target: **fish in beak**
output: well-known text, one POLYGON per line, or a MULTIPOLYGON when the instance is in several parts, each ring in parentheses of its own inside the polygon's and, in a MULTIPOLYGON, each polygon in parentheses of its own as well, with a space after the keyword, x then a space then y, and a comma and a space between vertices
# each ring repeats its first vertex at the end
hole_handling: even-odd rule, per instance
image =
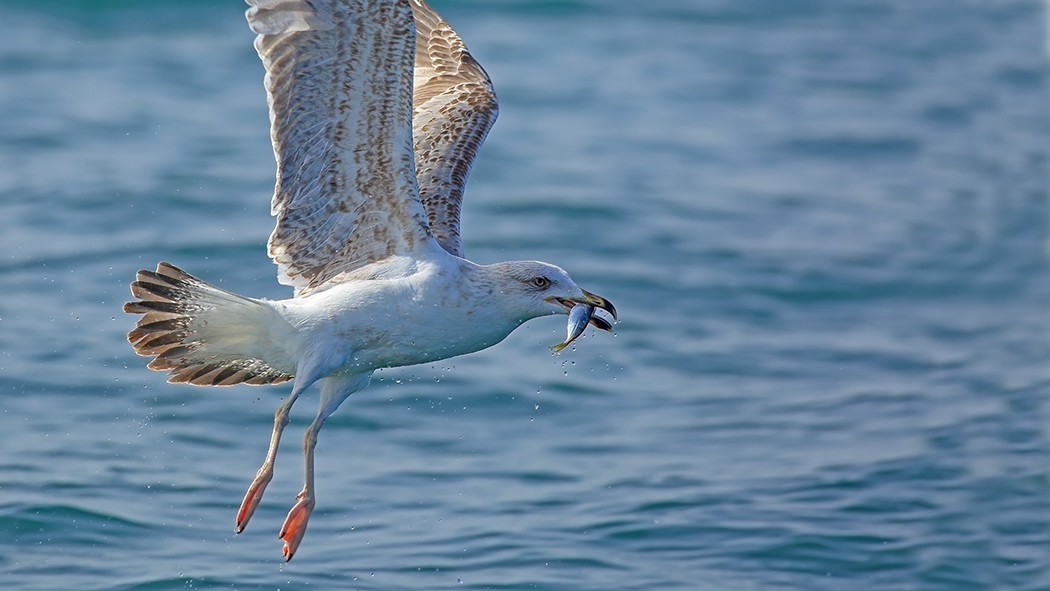
POLYGON ((612 325, 602 317, 593 315, 596 308, 602 308, 611 314, 614 320, 617 318, 615 309, 611 302, 604 298, 583 290, 584 298, 567 298, 552 296, 544 299, 549 302, 563 306, 569 312, 569 317, 567 329, 567 337, 565 341, 550 347, 556 352, 561 351, 583 333, 587 325, 590 324, 601 330, 612 331, 612 325))
POLYGON ((549 347, 558 353, 567 346, 574 340, 583 333, 587 325, 592 318, 595 309, 594 306, 587 304, 576 304, 569 312, 569 319, 567 329, 567 337, 565 341, 549 347))

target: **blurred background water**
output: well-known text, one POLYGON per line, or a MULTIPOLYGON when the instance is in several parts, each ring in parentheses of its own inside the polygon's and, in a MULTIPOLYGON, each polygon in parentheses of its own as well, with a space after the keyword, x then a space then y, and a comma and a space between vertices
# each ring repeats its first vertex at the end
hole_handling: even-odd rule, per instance
POLYGON ((538 258, 560 264, 584 287, 609 297, 622 312, 615 336, 589 333, 558 357, 546 348, 564 335, 563 319, 536 319, 491 350, 427 366, 382 372, 327 422, 318 447, 318 507, 296 559, 283 565, 276 533, 301 484, 300 432, 313 416, 316 397, 298 404, 267 496, 245 534, 232 534, 234 512, 263 455, 275 407, 289 388, 199 388, 166 384, 124 340, 135 319, 120 312, 135 271, 164 259, 235 292, 270 298, 288 297, 264 251, 273 168, 260 66, 238 1, 0 0, 0 579, 6 589, 462 589, 631 590, 1050 589, 1050 304, 1047 172, 1050 132, 1044 4, 1037 0, 506 0, 433 0, 494 78, 503 111, 470 177, 464 220, 464 248, 475 262, 538 258))

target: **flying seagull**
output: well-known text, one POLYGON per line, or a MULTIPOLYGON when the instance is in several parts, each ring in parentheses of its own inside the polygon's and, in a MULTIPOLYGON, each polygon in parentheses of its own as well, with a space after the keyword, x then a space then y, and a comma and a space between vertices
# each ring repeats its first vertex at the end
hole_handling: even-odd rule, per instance
POLYGON ((138 300, 124 305, 125 312, 144 315, 127 337, 139 355, 154 357, 148 368, 169 371, 169 381, 200 385, 271 384, 294 380, 291 393, 276 411, 269 450, 236 515, 235 531, 243 531, 272 476, 279 441, 293 403, 312 383, 321 382, 320 410, 304 435, 305 483, 280 532, 285 560, 290 560, 298 548, 314 505, 314 447, 323 422, 349 395, 367 386, 375 369, 433 362, 491 347, 529 319, 578 309, 569 325, 570 341, 589 323, 608 331, 609 321, 593 313, 596 306, 617 317, 612 303, 577 286, 563 269, 544 262, 524 261, 479 265, 463 258, 459 231, 461 198, 472 161, 497 115, 497 103, 490 79, 446 22, 421 0, 248 0, 247 17, 264 69, 278 177, 270 211, 278 220, 268 242, 268 253, 277 265, 279 282, 294 287, 294 298, 277 301, 244 297, 212 286, 164 261, 153 271, 140 270, 130 289, 138 300))

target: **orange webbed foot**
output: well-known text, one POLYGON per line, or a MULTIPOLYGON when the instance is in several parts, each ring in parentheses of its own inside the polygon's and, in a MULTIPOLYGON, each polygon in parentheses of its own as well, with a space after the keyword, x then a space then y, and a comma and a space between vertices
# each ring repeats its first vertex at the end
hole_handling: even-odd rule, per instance
POLYGON ((305 533, 309 518, 315 505, 315 501, 312 495, 305 495, 301 493, 298 501, 290 511, 281 529, 279 536, 285 543, 283 551, 285 561, 289 561, 296 551, 305 533))
POLYGON ((239 534, 243 531, 261 500, 264 490, 274 475, 272 469, 268 470, 264 467, 259 470, 256 477, 248 489, 243 499, 237 514, 235 525, 235 532, 239 534))

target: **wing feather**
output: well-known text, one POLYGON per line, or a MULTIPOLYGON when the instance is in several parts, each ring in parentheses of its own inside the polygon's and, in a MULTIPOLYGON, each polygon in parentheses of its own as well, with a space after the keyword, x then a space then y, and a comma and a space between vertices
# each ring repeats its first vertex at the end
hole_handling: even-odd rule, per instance
POLYGON ((460 239, 460 210, 466 180, 476 154, 498 114, 497 99, 490 79, 482 67, 471 55, 455 31, 430 7, 422 0, 412 0, 416 28, 415 47, 413 109, 412 121, 416 171, 420 195, 433 236, 447 252, 462 257, 460 239))
POLYGON ((258 34, 254 44, 266 70, 265 84, 270 109, 271 135, 277 162, 277 180, 270 211, 278 219, 268 245, 270 257, 278 264, 280 282, 296 286, 299 296, 359 267, 394 256, 419 254, 421 244, 432 239, 418 192, 414 167, 411 120, 414 25, 409 0, 246 0, 251 7, 246 14, 251 29, 258 34))

